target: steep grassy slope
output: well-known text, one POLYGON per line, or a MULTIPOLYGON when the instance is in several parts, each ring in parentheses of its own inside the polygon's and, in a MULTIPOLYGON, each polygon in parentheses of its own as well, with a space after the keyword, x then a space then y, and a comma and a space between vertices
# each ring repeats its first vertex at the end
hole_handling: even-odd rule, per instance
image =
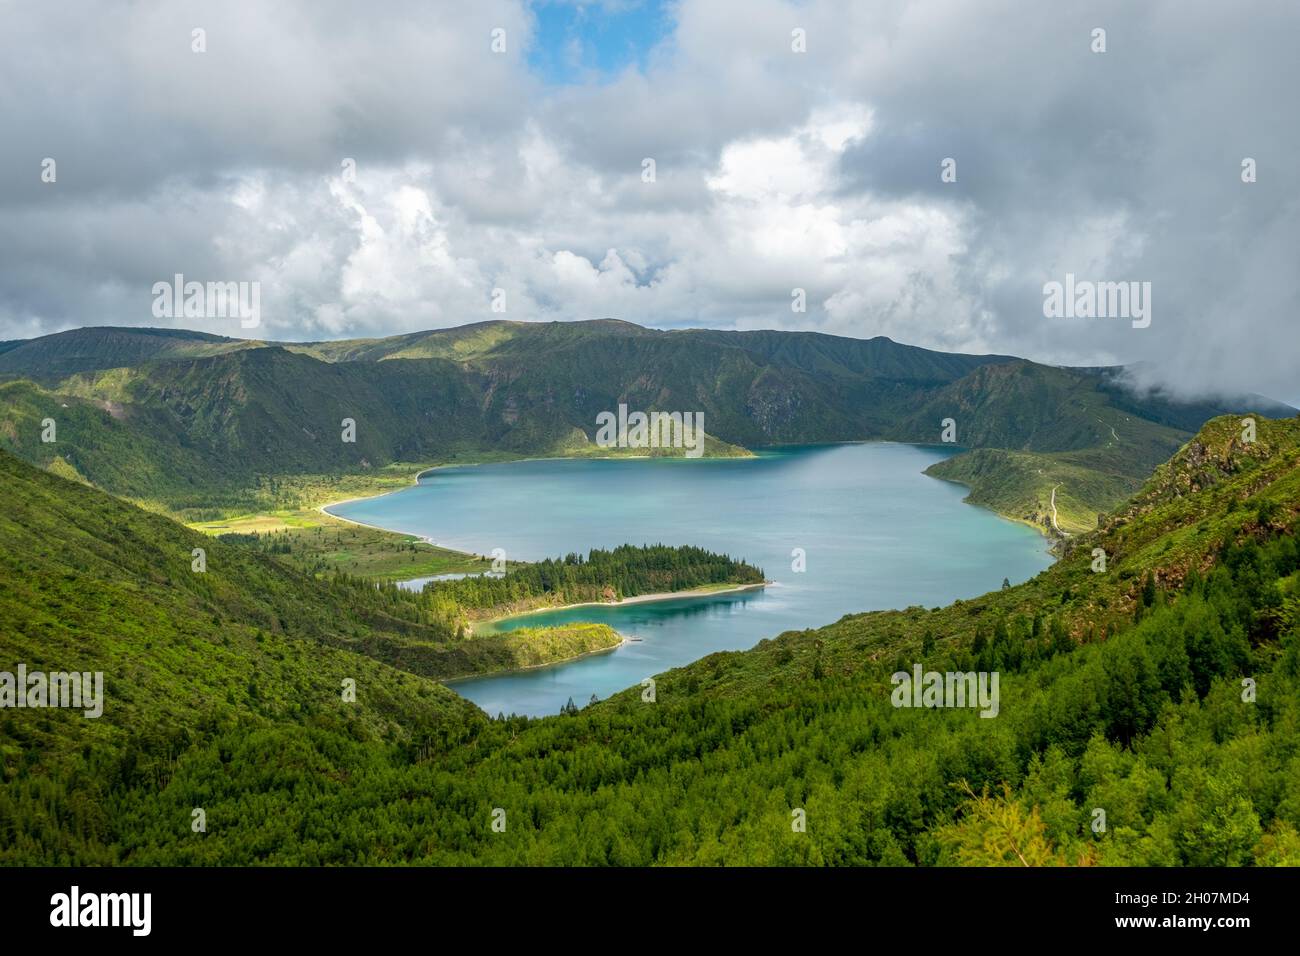
POLYGON ((35 339, 4 344, 9 348, 0 348, 0 377, 23 377, 51 384, 79 372, 127 367, 165 358, 210 355, 253 347, 262 343, 184 330, 93 327, 52 334, 35 339))
POLYGON ((1075 539, 1061 563, 1024 585, 947 607, 852 615, 820 630, 787 633, 748 652, 718 654, 658 677, 653 704, 636 687, 570 717, 486 721, 420 682, 373 665, 358 687, 411 680, 409 688, 364 720, 336 704, 337 654, 277 632, 255 637, 257 574, 209 607, 184 564, 186 532, 81 488, 11 463, 3 471, 7 499, 32 503, 35 530, 4 524, 4 634, 17 634, 22 654, 53 667, 107 663, 151 691, 139 696, 113 676, 110 703, 131 718, 124 727, 39 710, 4 714, 5 784, 0 791, 0 859, 8 862, 247 863, 484 863, 1087 864, 1228 865, 1300 862, 1300 421, 1263 422, 1257 443, 1243 444, 1235 420, 1211 422, 1096 532, 1075 539), (972 710, 892 707, 890 674, 917 663, 928 669, 1000 671, 999 715, 987 720, 972 710), (166 608, 156 619, 137 606, 143 592, 166 608), (191 810, 207 810, 208 832, 190 832, 191 810), (1110 555, 1105 572, 1092 570, 1094 547, 1110 555), (497 808, 506 815, 504 833, 490 826, 497 808), (1094 832, 1097 808, 1106 813, 1106 829, 1094 832), (216 716, 199 717, 215 697, 216 716))

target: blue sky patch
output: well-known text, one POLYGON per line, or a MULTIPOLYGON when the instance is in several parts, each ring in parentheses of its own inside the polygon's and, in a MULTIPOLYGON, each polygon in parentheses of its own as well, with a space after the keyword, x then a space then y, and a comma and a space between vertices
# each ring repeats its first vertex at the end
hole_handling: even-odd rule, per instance
POLYGON ((537 20, 537 29, 528 58, 531 67, 550 83, 565 84, 604 79, 617 75, 629 66, 644 68, 649 51, 671 31, 673 25, 668 3, 663 0, 606 0, 594 2, 579 0, 535 0, 532 7, 537 20))

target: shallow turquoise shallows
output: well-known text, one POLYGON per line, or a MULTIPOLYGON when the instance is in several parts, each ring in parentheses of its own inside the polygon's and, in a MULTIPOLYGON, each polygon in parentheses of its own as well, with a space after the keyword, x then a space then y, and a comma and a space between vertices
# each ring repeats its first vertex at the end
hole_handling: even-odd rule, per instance
POLYGON ((427 537, 439 545, 487 555, 500 547, 511 560, 532 560, 626 543, 692 544, 756 563, 774 583, 762 591, 611 607, 587 607, 535 613, 501 622, 501 628, 575 621, 607 622, 630 640, 616 650, 541 669, 454 682, 452 687, 491 714, 554 715, 571 697, 579 706, 716 651, 743 649, 788 630, 820 626, 851 612, 916 605, 937 606, 1028 579, 1052 563, 1045 540, 1032 529, 963 503, 964 488, 924 476, 921 471, 950 450, 884 443, 787 448, 763 452, 751 459, 544 460, 439 469, 426 473, 417 485, 397 493, 331 508, 339 517, 427 537), (794 572, 794 549, 803 549, 807 570, 794 572))

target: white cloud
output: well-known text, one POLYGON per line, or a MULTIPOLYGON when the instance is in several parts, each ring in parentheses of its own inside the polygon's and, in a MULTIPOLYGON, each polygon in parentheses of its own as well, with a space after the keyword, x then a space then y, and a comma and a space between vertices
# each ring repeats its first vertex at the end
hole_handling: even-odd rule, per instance
POLYGON ((151 324, 148 288, 172 273, 263 282, 263 338, 378 335, 489 319, 492 288, 508 290, 508 319, 579 319, 609 315, 658 326, 808 328, 958 350, 1009 352, 1061 363, 1159 360, 1168 380, 1190 387, 1257 388, 1293 398, 1299 292, 1290 254, 1300 241, 1286 161, 1300 145, 1289 102, 1299 71, 1287 43, 1300 12, 1249 0, 1239 16, 1106 0, 1088 14, 1020 0, 975 7, 956 0, 878 3, 687 0, 673 7, 677 27, 641 69, 627 69, 611 80, 554 88, 527 72, 533 20, 521 2, 498 0, 431 10, 420 2, 386 4, 382 13, 346 2, 135 5, 125 18, 108 8, 10 8, 0 46, 0 110, 7 122, 0 162, 0 339, 88 324, 151 324), (1064 273, 1154 282, 1156 311, 1151 329, 1049 324, 1041 316, 1041 283, 1064 273), (1088 29, 1105 19, 1113 50, 1101 58, 1087 51, 1088 29), (1236 178, 1241 155, 1260 158, 1261 182, 1247 187, 1236 178), (35 162, 56 155, 60 181, 41 185, 35 162), (489 30, 507 28, 510 54, 490 53, 489 30), (194 23, 208 29, 208 54, 188 51, 194 23), (939 183, 939 160, 958 158, 958 183, 939 183), (792 27, 807 29, 808 53, 791 53, 792 27), (808 313, 790 312, 791 288, 807 290, 808 313), (357 160, 357 182, 339 179, 342 158, 357 160), (656 159, 657 182, 641 182, 641 160, 656 159))

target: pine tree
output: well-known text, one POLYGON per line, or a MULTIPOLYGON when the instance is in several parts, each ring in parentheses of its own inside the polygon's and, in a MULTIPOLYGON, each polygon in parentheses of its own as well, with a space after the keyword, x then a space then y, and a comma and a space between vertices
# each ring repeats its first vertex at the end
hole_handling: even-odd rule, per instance
POLYGON ((1150 607, 1155 603, 1156 597, 1156 584, 1153 572, 1149 571, 1145 580, 1142 593, 1142 603, 1144 607, 1150 607))

